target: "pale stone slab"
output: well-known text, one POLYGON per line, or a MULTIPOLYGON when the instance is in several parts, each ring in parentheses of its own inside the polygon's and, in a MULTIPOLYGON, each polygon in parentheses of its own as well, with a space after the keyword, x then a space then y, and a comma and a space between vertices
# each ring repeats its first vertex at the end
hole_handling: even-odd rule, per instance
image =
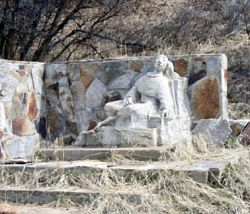
POLYGON ((128 90, 131 88, 131 81, 135 78, 136 74, 137 76, 138 74, 134 72, 128 71, 127 73, 115 79, 109 83, 108 89, 111 90, 116 90, 120 89, 125 90, 123 89, 128 90))
POLYGON ((11 138, 4 142, 2 142, 4 150, 6 155, 6 159, 10 160, 13 159, 27 159, 32 160, 34 157, 35 153, 39 147, 40 136, 38 134, 34 134, 34 135, 22 137, 13 136, 13 138, 11 138))
POLYGON ((131 147, 142 146, 146 147, 153 146, 157 146, 157 129, 155 128, 143 128, 121 129, 117 129, 113 127, 108 126, 104 126, 100 131, 96 133, 92 132, 81 133, 75 143, 76 146, 99 147, 114 147, 118 146, 125 147, 131 147))
POLYGON ((106 86, 99 80, 97 79, 93 81, 89 87, 86 92, 86 107, 89 108, 97 108, 101 106, 102 106, 103 98, 107 90, 106 86))
POLYGON ((227 120, 221 119, 215 120, 217 119, 201 119, 203 120, 199 120, 196 126, 193 131, 194 135, 204 137, 208 144, 213 144, 216 146, 224 146, 224 144, 229 138, 232 132, 229 122, 227 120))
POLYGON ((38 154, 39 158, 43 161, 67 161, 88 160, 97 160, 106 161, 113 155, 121 155, 127 158, 140 161, 157 161, 163 156, 168 159, 168 153, 172 153, 173 147, 166 147, 162 146, 160 147, 144 147, 116 148, 96 148, 74 147, 66 147, 59 149, 43 149, 39 150, 38 154))

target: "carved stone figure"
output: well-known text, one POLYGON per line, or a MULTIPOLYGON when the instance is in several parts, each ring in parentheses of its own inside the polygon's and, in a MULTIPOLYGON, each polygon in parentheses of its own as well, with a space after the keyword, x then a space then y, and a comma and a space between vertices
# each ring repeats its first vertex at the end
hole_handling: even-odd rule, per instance
POLYGON ((179 76, 174 70, 173 64, 169 61, 167 57, 163 55, 156 56, 156 59, 154 65, 154 70, 139 78, 125 96, 124 100, 107 103, 104 107, 108 118, 98 123, 94 130, 87 132, 82 132, 75 143, 77 144, 89 146, 98 144, 102 146, 125 146, 129 145, 140 146, 152 146, 161 145, 178 141, 180 137, 173 136, 176 135, 180 136, 185 135, 186 138, 190 133, 190 121, 188 103, 185 92, 186 92, 186 79, 179 76))

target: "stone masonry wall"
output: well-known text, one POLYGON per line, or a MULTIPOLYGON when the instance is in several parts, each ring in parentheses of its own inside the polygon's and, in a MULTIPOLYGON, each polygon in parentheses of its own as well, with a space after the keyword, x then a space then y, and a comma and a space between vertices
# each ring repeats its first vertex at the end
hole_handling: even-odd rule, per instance
MULTIPOLYGON (((107 102, 118 100, 123 98, 126 93, 132 86, 137 79, 153 69, 154 57, 130 57, 120 59, 93 61, 82 61, 62 63, 46 63, 12 62, 13 61, 0 60, 0 159, 11 159, 31 157, 41 138, 51 142, 61 136, 71 136, 76 137, 81 130, 86 130, 94 128, 97 123, 106 117, 103 107, 107 102)), ((190 104, 194 120, 198 120, 204 118, 227 118, 227 101, 226 97, 227 89, 227 60, 225 55, 211 55, 169 56, 169 60, 173 62, 176 72, 182 76, 187 77, 189 82, 188 93, 190 100, 190 104)))
MULTIPOLYGON (((88 130, 94 128, 97 123, 105 118, 105 114, 103 107, 107 102, 122 99, 126 93, 132 86, 137 79, 153 69, 154 57, 132 57, 120 59, 95 61, 86 61, 70 62, 66 64, 46 64, 45 77, 47 104, 47 108, 48 114, 42 119, 47 120, 47 134, 52 140, 59 136, 71 134, 76 135, 82 130, 88 130)), ((176 72, 182 76, 188 78, 189 82, 188 93, 194 121, 204 118, 218 118, 220 117, 227 118, 227 100, 226 96, 227 90, 227 60, 225 55, 201 55, 179 56, 169 56, 169 59, 173 62, 176 72)))
POLYGON ((38 129, 40 117, 40 113, 43 108, 42 105, 43 87, 43 83, 42 79, 44 71, 44 63, 15 62, 3 60, 0 60, 0 134, 0 159, 11 159, 22 158, 33 155, 34 147, 39 145, 40 138, 38 133, 38 129))

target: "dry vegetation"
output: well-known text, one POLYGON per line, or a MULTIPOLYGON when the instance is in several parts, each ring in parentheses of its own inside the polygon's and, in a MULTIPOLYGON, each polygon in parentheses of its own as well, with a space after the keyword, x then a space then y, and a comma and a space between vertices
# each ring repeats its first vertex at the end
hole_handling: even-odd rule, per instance
MULTIPOLYGON (((120 171, 91 169, 83 172, 79 171, 37 170, 33 173, 30 171, 13 171, 2 170, 0 177, 0 188, 10 188, 15 186, 26 189, 39 188, 49 189, 51 187, 56 187, 60 189, 90 189, 101 193, 98 197, 94 197, 92 201, 74 201, 63 194, 54 202, 49 206, 56 207, 66 207, 75 206, 81 208, 86 213, 190 213, 249 213, 250 207, 250 161, 248 157, 244 158, 236 165, 229 165, 224 172, 218 181, 218 178, 210 179, 210 184, 204 184, 196 182, 187 176, 184 172, 168 171, 161 170, 144 172, 136 171, 121 174, 120 171)), ((197 159, 205 159, 214 156, 219 156, 227 152, 237 151, 240 147, 236 145, 234 149, 223 149, 213 150, 208 148, 204 141, 203 144, 191 144, 176 148, 175 152, 170 151, 161 157, 160 161, 167 164, 173 161, 186 161, 191 162, 197 159)), ((139 162, 127 157, 123 157, 119 155, 113 154, 109 160, 110 162, 127 164, 141 164, 139 162)))

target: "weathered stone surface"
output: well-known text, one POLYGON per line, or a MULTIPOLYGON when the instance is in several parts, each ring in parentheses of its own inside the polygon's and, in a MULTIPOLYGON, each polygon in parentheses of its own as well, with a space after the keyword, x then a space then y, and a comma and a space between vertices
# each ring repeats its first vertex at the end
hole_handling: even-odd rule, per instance
POLYGON ((143 69, 144 65, 142 61, 131 61, 131 62, 129 66, 130 69, 137 72, 141 71, 143 69))
POLYGON ((77 110, 76 113, 76 118, 78 122, 78 125, 79 131, 85 130, 89 130, 89 128, 94 126, 97 122, 93 116, 93 113, 91 112, 86 111, 88 110, 77 110))
POLYGON ((11 68, 11 65, 9 68, 6 64, 6 68, 1 68, 1 65, 0 68, 1 72, 0 77, 0 88, 1 96, 0 100, 3 101, 11 101, 12 98, 15 94, 16 89, 20 82, 19 78, 11 68))
POLYGON ((188 81, 189 85, 191 85, 203 78, 206 77, 207 73, 206 70, 201 70, 198 72, 190 75, 188 80, 190 81, 188 81))
POLYGON ((40 95, 44 94, 43 88, 44 80, 43 82, 44 72, 44 66, 46 66, 42 63, 36 63, 34 64, 25 66, 29 68, 29 79, 31 83, 31 88, 30 88, 35 94, 39 94, 40 95))
POLYGON ((27 107, 28 113, 27 111, 28 116, 31 121, 35 120, 37 116, 38 110, 36 98, 34 92, 30 92, 28 96, 28 109, 27 107))
POLYGON ((107 90, 106 86, 99 80, 97 79, 95 79, 92 84, 91 84, 86 92, 86 107, 89 108, 96 108, 101 106, 103 101, 104 96, 107 90))
POLYGON ((111 81, 124 74, 125 74, 128 69, 126 64, 121 60, 111 60, 113 61, 109 61, 103 62, 98 64, 98 70, 97 68, 96 78, 100 80, 104 85, 108 85, 110 81, 111 81))
POLYGON ((196 126, 193 131, 194 135, 197 135, 203 137, 209 145, 210 144, 217 146, 223 146, 229 138, 232 132, 229 122, 227 120, 219 119, 220 120, 212 119, 203 119, 199 120, 196 126))
POLYGON ((83 110, 85 107, 85 97, 86 89, 83 84, 82 81, 74 81, 71 86, 71 90, 74 106, 75 109, 78 110, 83 110))
POLYGON ((110 83, 108 87, 109 90, 115 90, 119 89, 128 90, 131 88, 131 82, 133 79, 137 74, 138 73, 132 72, 127 72, 127 73, 121 76, 120 76, 112 81, 110 83))
POLYGON ((44 161, 64 161, 95 160, 106 161, 114 154, 119 156, 121 155, 128 158, 133 158, 133 160, 146 161, 157 161, 163 156, 169 159, 168 153, 171 153, 172 147, 167 147, 161 146, 163 147, 137 147, 121 148, 117 147, 109 148, 97 148, 75 147, 68 147, 52 149, 43 149, 39 150, 38 154, 40 159, 44 161))
POLYGON ((81 80, 80 73, 80 63, 69 63, 67 67, 67 73, 69 77, 70 82, 73 83, 75 81, 79 81, 81 80))
POLYGON ((191 99, 192 105, 192 110, 196 120, 201 119, 218 118, 220 114, 219 85, 219 83, 216 77, 208 77, 198 81, 198 82, 194 84, 191 91, 192 95, 192 101, 191 99))
POLYGON ((46 64, 45 67, 45 80, 46 86, 49 86, 57 83, 59 80, 67 75, 67 65, 65 64, 46 64))
POLYGON ((19 136, 25 136, 32 135, 36 133, 36 131, 34 123, 32 123, 29 119, 25 118, 17 118, 12 121, 12 128, 13 134, 15 134, 19 136))
POLYGON ((189 74, 190 72, 190 76, 200 72, 203 71, 207 71, 207 66, 206 57, 200 56, 193 56, 195 57, 191 58, 191 63, 190 67, 191 67, 189 74))
POLYGON ((75 117, 74 106, 73 102, 73 98, 69 87, 68 80, 66 77, 59 79, 59 98, 61 106, 64 112, 65 118, 68 121, 72 121, 75 117))
POLYGON ((65 117, 62 109, 58 108, 56 108, 58 107, 52 104, 54 103, 47 103, 47 109, 48 115, 49 115, 47 119, 48 119, 47 123, 48 127, 48 134, 51 140, 53 140, 57 137, 61 135, 65 134, 67 128, 66 125, 65 117))
POLYGON ((24 94, 15 94, 12 99, 11 113, 10 117, 16 119, 14 118, 25 117, 27 101, 27 93, 22 93, 24 94))
POLYGON ((178 60, 172 61, 173 64, 176 72, 181 76, 184 77, 188 76, 188 62, 184 59, 180 59, 178 60))
POLYGON ((122 129, 117 129, 113 127, 108 126, 104 126, 99 132, 95 133, 83 133, 79 135, 77 141, 76 139, 75 145, 79 146, 96 147, 114 147, 119 146, 124 147, 128 147, 145 146, 143 147, 157 146, 157 130, 156 128, 152 129, 144 128, 122 129))
MULTIPOLYGON (((4 110, 4 106, 0 101, 0 132, 9 132, 9 128, 8 123, 6 116, 5 109, 4 110)), ((1 141, 1 137, 0 139, 1 141)))
POLYGON ((34 135, 23 137, 14 137, 4 142, 3 143, 3 147, 5 151, 6 157, 6 159, 19 159, 26 158, 31 159, 35 156, 34 155, 38 148, 40 138, 38 134, 34 134, 34 135))
POLYGON ((232 136, 237 137, 242 131, 249 121, 250 120, 243 120, 245 119, 241 120, 240 119, 238 120, 228 120, 230 124, 230 128, 232 129, 232 136))
POLYGON ((241 134, 240 133, 239 142, 243 145, 249 146, 250 144, 250 122, 248 122, 248 123, 244 128, 241 134))
POLYGON ((243 126, 238 123, 234 123, 230 125, 230 127, 232 130, 232 136, 234 136, 234 137, 239 135, 241 132, 243 128, 243 126))
POLYGON ((94 79, 94 76, 96 71, 94 67, 89 64, 85 65, 82 64, 80 67, 80 74, 81 80, 85 88, 88 88, 90 86, 94 79))

